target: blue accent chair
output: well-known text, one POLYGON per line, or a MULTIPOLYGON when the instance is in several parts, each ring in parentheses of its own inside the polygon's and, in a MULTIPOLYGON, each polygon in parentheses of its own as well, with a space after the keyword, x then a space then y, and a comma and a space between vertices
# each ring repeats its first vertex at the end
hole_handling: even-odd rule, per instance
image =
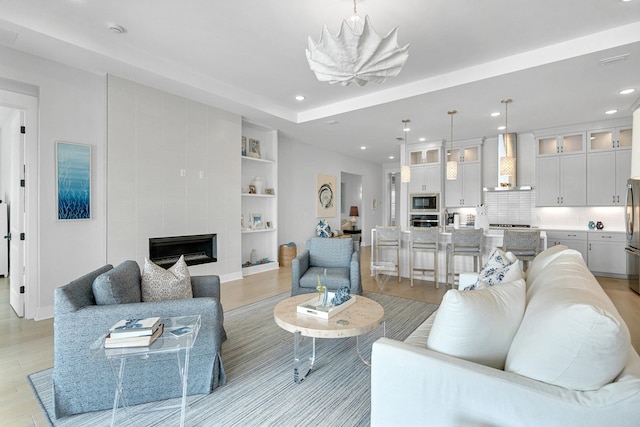
MULTIPOLYGON (((93 359, 90 354, 90 346, 119 320, 143 317, 174 317, 201 314, 201 327, 190 356, 187 394, 207 394, 217 387, 225 384, 226 378, 221 358, 221 344, 227 338, 223 325, 223 311, 220 302, 220 281, 218 276, 191 276, 193 298, 156 302, 133 302, 129 303, 97 304, 92 285, 98 276, 111 271, 117 271, 110 265, 106 265, 56 289, 54 293, 54 337, 53 404, 56 419, 74 414, 112 408, 116 383, 108 361, 104 358, 93 359)), ((129 405, 180 397, 182 390, 175 354, 160 354, 151 356, 152 360, 128 359, 125 372, 124 391, 129 405)), ((139 268, 135 262, 130 262, 137 270, 138 281, 140 276, 139 268)))
POLYGON ((360 258, 359 243, 349 239, 321 238, 315 237, 307 241, 305 250, 292 260, 292 296, 316 292, 317 281, 319 276, 323 285, 327 286, 328 290, 334 292, 343 285, 350 286, 350 294, 362 294, 362 286, 360 268, 360 258), (324 273, 326 269, 326 283, 324 273))

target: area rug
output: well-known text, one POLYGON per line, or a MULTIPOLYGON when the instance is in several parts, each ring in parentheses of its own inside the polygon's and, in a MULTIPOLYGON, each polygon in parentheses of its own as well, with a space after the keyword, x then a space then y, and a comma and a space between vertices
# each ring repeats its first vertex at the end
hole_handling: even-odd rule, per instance
MULTIPOLYGON (((313 371, 300 385, 293 382, 293 335, 278 327, 273 320, 273 309, 278 302, 289 295, 284 294, 224 313, 228 339, 222 347, 222 358, 227 376, 227 383, 210 394, 189 396, 185 424, 189 426, 366 426, 370 424, 370 368, 359 359, 356 350, 356 338, 330 339, 316 339, 316 361, 313 371)), ((366 296, 378 302, 385 308, 386 337, 403 340, 422 322, 437 309, 436 305, 375 293, 365 293, 366 296)), ((52 410, 51 369, 28 375, 33 388, 53 427, 110 426, 111 411, 90 412, 55 420, 52 410)), ((174 426, 179 424, 179 411, 159 411, 131 416, 128 425, 121 410, 119 421, 124 425, 141 426, 174 426)), ((380 331, 360 338, 360 347, 369 358, 372 343, 382 335, 380 331)), ((135 406, 136 410, 168 405, 170 400, 135 406)))

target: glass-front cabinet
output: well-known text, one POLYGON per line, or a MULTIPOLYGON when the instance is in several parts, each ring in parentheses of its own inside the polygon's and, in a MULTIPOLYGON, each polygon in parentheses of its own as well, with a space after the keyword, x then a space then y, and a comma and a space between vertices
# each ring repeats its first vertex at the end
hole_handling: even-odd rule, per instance
POLYGON ((596 130, 588 132, 588 148, 589 152, 605 150, 625 149, 630 149, 632 145, 632 128, 612 128, 610 129, 596 130))
POLYGON ((409 160, 411 168, 411 174, 409 186, 409 193, 441 193, 442 189, 441 185, 442 165, 440 143, 426 143, 422 144, 417 144, 413 147, 409 148, 409 160))
POLYGON ((626 127, 595 130, 587 132, 588 149, 587 162, 587 206, 624 206, 624 197, 626 193, 626 182, 631 172, 631 150, 632 128, 626 127))
POLYGON ((440 164, 440 147, 431 147, 429 148, 424 148, 411 150, 409 153, 409 160, 411 166, 428 164, 440 164))
POLYGON ((579 132, 575 133, 538 138, 537 141, 537 156, 544 156, 566 154, 578 154, 586 151, 585 138, 585 132, 579 132))
POLYGON ((577 132, 541 137, 537 138, 537 158, 536 165, 537 195, 536 206, 585 206, 587 198, 585 181, 587 173, 586 150, 586 132, 577 132))
POLYGON ((482 191, 481 145, 473 144, 454 148, 447 150, 447 160, 455 160, 458 162, 456 179, 445 179, 445 207, 472 207, 481 204, 482 191))

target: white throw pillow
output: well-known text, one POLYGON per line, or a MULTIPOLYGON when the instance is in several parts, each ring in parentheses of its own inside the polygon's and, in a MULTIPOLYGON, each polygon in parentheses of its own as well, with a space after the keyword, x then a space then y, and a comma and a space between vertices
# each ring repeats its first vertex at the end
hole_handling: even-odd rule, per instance
POLYGON ((521 279, 514 282, 501 284, 501 285, 473 291, 461 291, 453 289, 446 292, 436 315, 427 343, 427 348, 456 357, 503 370, 508 351, 522 319, 525 308, 525 281, 521 279))
POLYGON ((596 390, 613 381, 625 366, 629 354, 630 338, 628 329, 617 313, 614 306, 596 290, 591 290, 566 287, 560 288, 548 287, 529 302, 524 318, 509 350, 505 366, 505 370, 540 381, 574 390, 596 390))
POLYGON ((182 255, 177 262, 167 270, 157 265, 146 257, 141 279, 141 287, 142 301, 149 302, 193 298, 192 290, 189 271, 182 255))

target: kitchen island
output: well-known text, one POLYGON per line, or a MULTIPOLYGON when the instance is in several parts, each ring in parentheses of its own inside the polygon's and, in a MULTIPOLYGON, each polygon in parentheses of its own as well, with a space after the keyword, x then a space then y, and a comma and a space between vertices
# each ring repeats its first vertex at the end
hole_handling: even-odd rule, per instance
MULTIPOLYGON (((440 284, 446 283, 446 246, 451 240, 451 234, 453 227, 440 227, 439 240, 438 263, 438 275, 440 284)), ((483 250, 482 265, 486 262, 493 248, 502 246, 504 228, 490 228, 483 233, 483 250)), ((401 231, 400 268, 401 277, 409 278, 409 250, 410 230, 401 231)), ((474 271, 473 257, 464 257, 456 256, 453 261, 456 272, 470 272, 474 271)), ((415 253, 414 263, 415 267, 433 268, 433 258, 432 254, 424 253, 415 253)), ((384 249, 380 249, 379 254, 379 261, 387 261, 396 262, 396 250, 384 249)), ((545 231, 541 230, 540 239, 540 249, 543 250, 547 248, 547 236, 545 231)), ((372 264, 374 261, 376 229, 372 229, 371 233, 372 251, 372 264)), ((425 279, 431 281, 431 275, 430 275, 425 279)), ((415 275, 414 278, 420 279, 420 276, 415 275)), ((532 230, 530 227, 522 230, 532 230)), ((459 227, 462 229, 466 227, 459 227)))

